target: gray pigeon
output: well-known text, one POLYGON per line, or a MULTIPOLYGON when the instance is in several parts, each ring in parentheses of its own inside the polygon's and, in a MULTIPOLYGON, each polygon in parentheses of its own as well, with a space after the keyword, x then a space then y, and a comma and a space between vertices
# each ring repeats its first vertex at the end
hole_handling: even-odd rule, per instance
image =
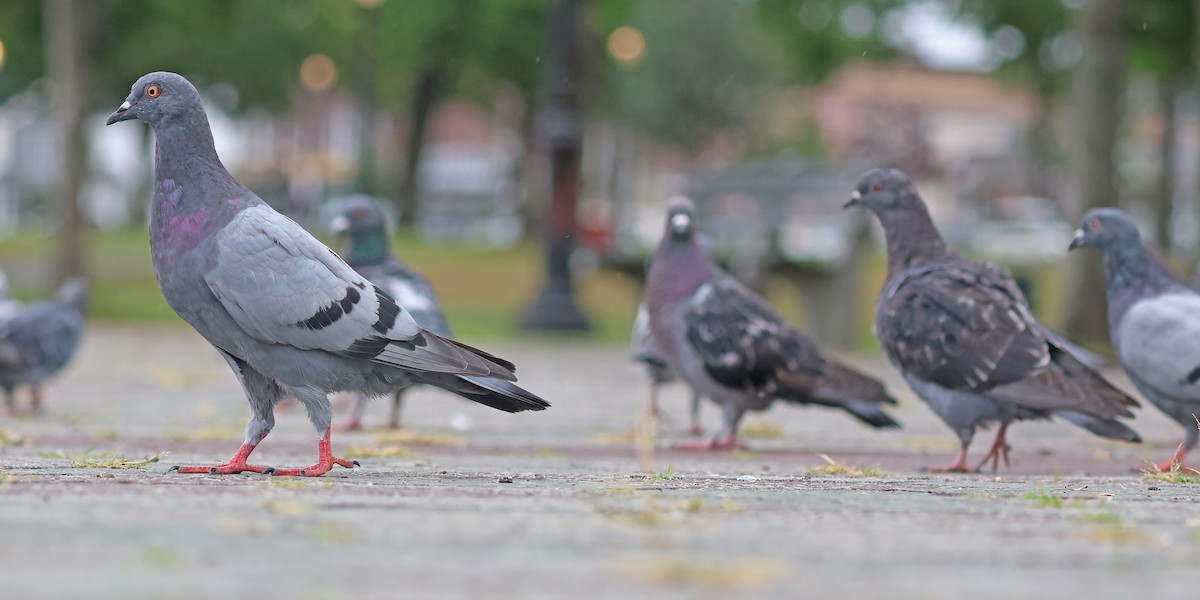
POLYGON ((84 326, 84 317, 87 307, 86 285, 81 278, 70 278, 60 286, 54 298, 13 309, 13 313, 0 323, 0 386, 4 391, 7 411, 13 415, 16 411, 14 392, 19 386, 29 386, 31 393, 31 412, 40 413, 42 405, 42 385, 66 366, 77 352, 84 326))
MULTIPOLYGON (((349 238, 344 258, 347 263, 370 282, 381 289, 407 310, 419 326, 442 337, 453 337, 448 324, 439 306, 432 288, 424 278, 397 260, 390 250, 386 215, 381 206, 375 201, 363 196, 354 196, 342 201, 340 214, 333 221, 332 230, 349 238)), ((358 393, 350 419, 339 426, 346 430, 362 430, 362 418, 370 397, 366 394, 358 393)), ((388 427, 392 429, 399 428, 403 395, 408 386, 408 382, 394 392, 388 427)))
POLYGON ((1138 442, 1138 434, 1115 418, 1130 417, 1137 402, 1111 385, 1073 354, 1062 340, 1033 318, 1026 301, 1007 270, 997 265, 966 260, 948 248, 934 225, 921 198, 907 176, 898 170, 875 169, 865 174, 846 206, 863 206, 876 215, 885 230, 888 256, 887 278, 876 304, 875 333, 885 354, 913 389, 960 438, 962 448, 955 462, 939 471, 967 471, 967 452, 977 427, 998 422, 999 430, 990 451, 979 467, 991 459, 995 470, 1001 457, 1008 464, 1007 426, 1015 420, 1042 419, 1055 415, 1103 437, 1138 442))
POLYGON ((508 412, 546 409, 547 402, 515 385, 514 364, 421 328, 408 310, 357 272, 292 220, 275 211, 231 176, 218 159, 201 97, 189 81, 174 73, 157 72, 144 75, 134 84, 125 102, 107 118, 107 125, 135 118, 149 124, 155 132, 155 182, 150 221, 150 249, 156 277, 168 305, 212 344, 238 376, 252 409, 243 444, 229 461, 221 465, 177 467, 179 472, 225 474, 250 471, 280 475, 318 476, 335 466, 353 467, 352 461, 334 457, 330 449, 331 391, 351 391, 383 396, 409 381, 442 387, 466 398, 508 412), (318 434, 319 462, 305 469, 272 469, 246 464, 247 457, 274 427, 273 406, 286 395, 303 404, 318 434))
POLYGON ((723 420, 701 442, 678 445, 685 449, 734 448, 738 424, 747 410, 764 410, 777 399, 794 403, 823 405, 842 409, 875 428, 900 426, 883 409, 883 405, 895 403, 880 383, 824 356, 814 342, 789 325, 766 301, 720 269, 696 242, 695 209, 687 199, 678 198, 669 203, 665 234, 651 260, 645 293, 652 336, 671 370, 695 391, 717 403, 722 409, 723 420))
MULTIPOLYGON (((635 361, 642 363, 646 368, 650 384, 649 410, 654 416, 659 416, 658 386, 678 380, 652 339, 649 321, 649 314, 644 302, 638 306, 631 338, 635 361)), ((698 436, 703 432, 700 422, 701 396, 693 390, 691 405, 689 432, 698 436)))
POLYGON ((1200 414, 1200 348, 1196 341, 1200 336, 1200 295, 1172 275, 1148 253, 1135 224, 1127 214, 1115 208, 1097 208, 1086 213, 1069 247, 1091 246, 1103 251, 1107 282, 1108 320, 1112 342, 1121 366, 1144 397, 1185 428, 1185 438, 1171 458, 1156 467, 1166 472, 1179 464, 1200 438, 1197 419, 1200 414))

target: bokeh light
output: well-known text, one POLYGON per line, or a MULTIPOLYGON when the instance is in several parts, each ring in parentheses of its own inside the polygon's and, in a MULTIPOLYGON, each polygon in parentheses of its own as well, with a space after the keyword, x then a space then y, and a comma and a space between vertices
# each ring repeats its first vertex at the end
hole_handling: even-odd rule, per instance
POLYGON ((323 54, 313 54, 304 59, 300 68, 300 80, 303 87, 309 92, 318 93, 328 91, 337 82, 337 70, 333 60, 323 54))
POLYGON ((2 40, 0 40, 0 69, 3 69, 5 60, 5 52, 4 45, 2 40))
POLYGON ((613 31, 607 38, 607 47, 610 55, 620 64, 627 67, 635 65, 644 57, 645 41, 643 34, 636 28, 629 26, 622 26, 613 31))

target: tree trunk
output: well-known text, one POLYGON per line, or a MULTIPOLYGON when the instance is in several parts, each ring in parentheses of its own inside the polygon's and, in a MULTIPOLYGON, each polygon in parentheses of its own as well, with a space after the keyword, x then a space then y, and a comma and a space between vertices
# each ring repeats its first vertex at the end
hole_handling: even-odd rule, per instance
MULTIPOLYGON (((1083 55, 1073 78, 1072 103, 1075 110, 1071 144, 1071 169, 1075 195, 1073 204, 1075 221, 1091 207, 1119 205, 1114 154, 1121 111, 1120 101, 1123 89, 1125 70, 1125 37, 1122 26, 1127 7, 1127 0, 1089 0, 1079 13, 1077 24, 1083 47, 1083 55)), ((1105 283, 1098 252, 1077 252, 1068 262, 1067 333, 1083 343, 1107 340, 1107 325, 1105 299, 1105 283)))
POLYGON ((87 146, 83 134, 88 99, 91 92, 91 56, 102 26, 102 15, 106 3, 83 0, 50 0, 45 4, 44 21, 48 73, 51 84, 49 91, 54 118, 57 123, 62 162, 55 194, 61 217, 56 264, 54 268, 55 284, 72 275, 80 275, 86 272, 84 252, 85 220, 81 203, 81 193, 87 171, 87 146))
POLYGON ((419 187, 417 183, 417 172, 423 150, 429 118, 442 90, 443 73, 438 66, 423 71, 414 90, 414 95, 405 151, 406 155, 399 189, 398 206, 399 212, 397 225, 401 228, 415 226, 419 211, 419 187))
POLYGON ((1154 235, 1155 241, 1167 257, 1171 255, 1171 226, 1173 214, 1174 182, 1175 177, 1176 105, 1178 87, 1173 79, 1165 78, 1159 82, 1158 89, 1159 110, 1164 129, 1160 141, 1159 166, 1155 188, 1151 199, 1154 221, 1154 235))

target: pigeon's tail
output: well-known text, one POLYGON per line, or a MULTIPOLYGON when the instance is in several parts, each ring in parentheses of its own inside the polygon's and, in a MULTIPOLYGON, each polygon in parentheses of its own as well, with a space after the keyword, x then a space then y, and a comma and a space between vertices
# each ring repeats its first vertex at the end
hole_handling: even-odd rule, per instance
POLYGON ((1059 410, 1053 414, 1075 425, 1085 429, 1101 437, 1135 443, 1141 443, 1142 439, 1138 433, 1123 423, 1113 418, 1104 418, 1068 410, 1059 410))
POLYGON ((897 428, 901 427, 900 423, 895 420, 883 410, 878 403, 874 403, 863 401, 854 401, 841 405, 846 411, 861 421, 875 428, 897 428))
POLYGON ((828 373, 814 381, 810 380, 811 385, 805 397, 782 397, 795 401, 810 402, 843 409, 865 423, 877 428, 897 428, 901 425, 883 410, 883 404, 896 405, 896 400, 887 394, 886 388, 878 381, 841 364, 830 361, 828 373))
POLYGON ((533 410, 540 411, 550 407, 549 403, 528 391, 509 381, 494 378, 470 376, 447 377, 443 375, 435 377, 430 382, 472 401, 500 410, 511 413, 533 410))

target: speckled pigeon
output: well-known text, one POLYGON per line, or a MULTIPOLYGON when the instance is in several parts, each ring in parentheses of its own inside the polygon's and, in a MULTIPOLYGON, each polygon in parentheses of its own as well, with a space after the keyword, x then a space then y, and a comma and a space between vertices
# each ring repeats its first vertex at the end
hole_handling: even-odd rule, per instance
MULTIPOLYGON (((659 386, 678 380, 667 363, 661 352, 655 344, 650 329, 649 314, 644 302, 638 306, 631 338, 634 359, 645 366, 650 383, 649 411, 657 417, 660 413, 658 398, 659 386)), ((702 396, 692 390, 689 431, 695 436, 703 433, 700 421, 700 415, 702 396)))
MULTIPOLYGON (((405 308, 420 327, 443 337, 453 337, 448 324, 439 306, 433 289, 424 278, 397 260, 390 249, 386 215, 378 202, 363 196, 352 196, 342 201, 339 214, 332 223, 333 232, 347 236, 348 242, 344 258, 349 265, 405 308)), ((362 418, 370 397, 359 392, 349 419, 339 426, 346 430, 362 430, 362 418)), ((403 395, 408 386, 407 382, 394 392, 388 425, 392 429, 399 428, 403 395)))
POLYGON ((155 182, 150 221, 150 250, 156 278, 168 304, 214 346, 239 378, 252 409, 243 444, 229 461, 221 465, 177 467, 179 472, 226 474, 247 471, 285 475, 318 476, 335 466, 352 467, 352 461, 334 457, 330 449, 331 391, 349 391, 380 395, 392 392, 406 381, 430 384, 506 412, 546 409, 548 403, 514 384, 514 364, 421 328, 408 311, 290 219, 277 212, 232 177, 219 160, 200 96, 190 82, 175 73, 155 72, 139 78, 124 103, 107 118, 107 125, 135 118, 149 124, 155 132, 155 182), (273 405, 287 395, 303 404, 318 434, 318 463, 304 469, 273 469, 247 464, 248 456, 274 426, 273 405))
POLYGON ((683 449, 731 448, 737 445, 736 430, 746 410, 764 410, 777 399, 794 403, 823 405, 842 409, 875 428, 900 426, 883 409, 883 405, 896 403, 879 382, 824 356, 816 344, 787 323, 766 301, 720 269, 696 241, 695 211, 691 201, 680 197, 669 202, 665 234, 651 260, 645 294, 653 340, 672 371, 698 393, 720 405, 723 419, 701 442, 680 444, 683 449))
POLYGON ((14 393, 19 386, 29 386, 31 394, 31 412, 40 413, 42 406, 42 385, 66 366, 74 356, 81 340, 87 303, 86 285, 81 278, 69 278, 61 285, 53 299, 14 308, 12 314, 0 321, 0 386, 4 391, 6 408, 11 415, 16 412, 14 393))
POLYGON ((1152 403, 1185 428, 1185 438, 1171 458, 1156 467, 1164 472, 1179 464, 1200 438, 1197 419, 1200 411, 1200 295, 1169 273, 1148 253, 1135 224, 1127 214, 1115 208, 1097 208, 1086 213, 1070 245, 1071 250, 1086 245, 1100 249, 1104 255, 1104 268, 1107 280, 1108 320, 1112 342, 1120 364, 1138 390, 1152 403))
POLYGON ((875 333, 885 354, 913 389, 960 438, 962 448, 955 462, 940 471, 967 471, 967 451, 977 427, 998 422, 999 431, 988 455, 979 466, 991 459, 995 470, 1001 457, 1008 464, 1007 427, 1012 421, 1057 416, 1103 437, 1138 442, 1139 435, 1116 418, 1131 417, 1137 402, 1110 384, 1071 353, 1064 341, 1033 318, 1026 301, 1007 270, 997 265, 963 259, 945 244, 911 181, 901 171, 876 169, 865 173, 846 206, 862 206, 873 212, 885 229, 888 259, 887 278, 876 304, 875 333))

